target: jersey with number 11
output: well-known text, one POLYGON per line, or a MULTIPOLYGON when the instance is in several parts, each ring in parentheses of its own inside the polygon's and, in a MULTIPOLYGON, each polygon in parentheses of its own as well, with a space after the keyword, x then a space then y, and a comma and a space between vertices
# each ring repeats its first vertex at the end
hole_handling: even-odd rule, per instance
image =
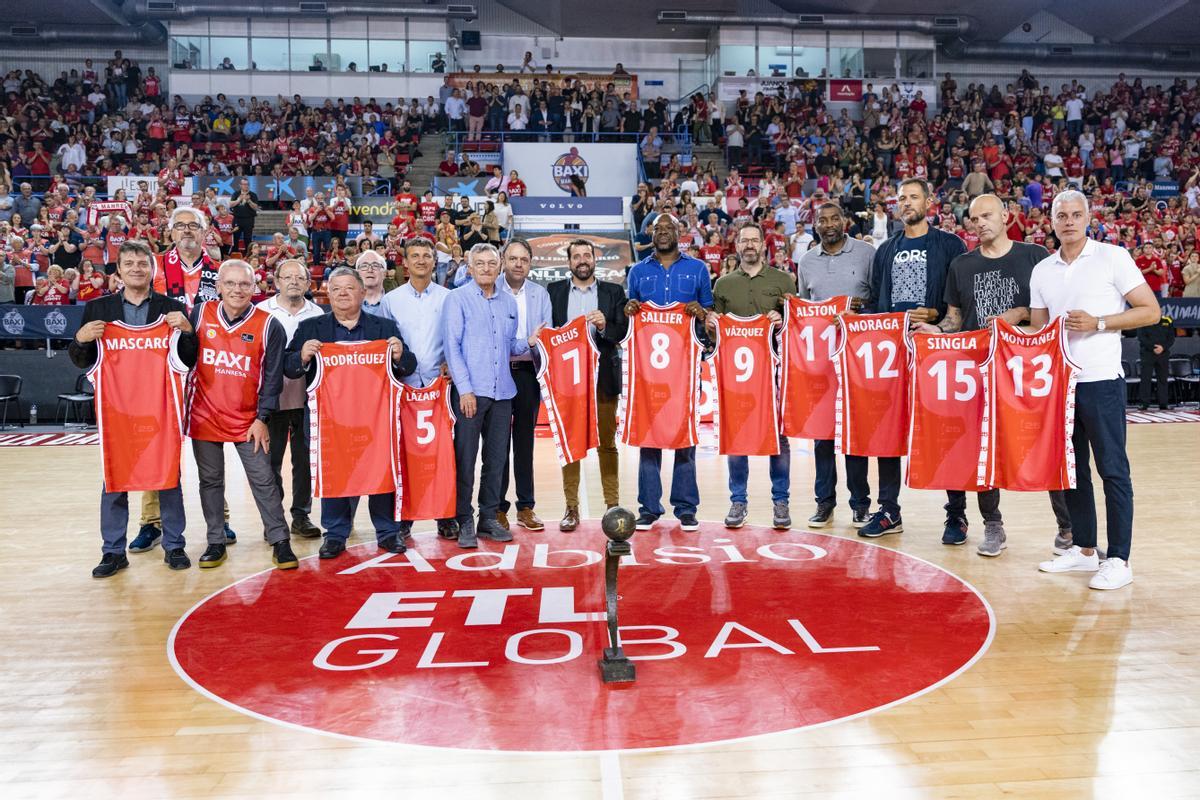
POLYGON ((701 346, 695 334, 692 316, 685 312, 685 304, 675 303, 665 307, 644 301, 637 314, 630 316, 629 330, 622 344, 622 391, 618 409, 618 438, 629 446, 665 449, 681 449, 694 446, 698 443, 698 405, 700 390, 700 366, 701 346))
POLYGON ((780 416, 783 436, 828 441, 834 437, 837 378, 834 362, 839 337, 838 316, 850 310, 850 296, 837 296, 824 301, 811 301, 796 297, 787 298, 785 309, 786 318, 781 336, 780 416))

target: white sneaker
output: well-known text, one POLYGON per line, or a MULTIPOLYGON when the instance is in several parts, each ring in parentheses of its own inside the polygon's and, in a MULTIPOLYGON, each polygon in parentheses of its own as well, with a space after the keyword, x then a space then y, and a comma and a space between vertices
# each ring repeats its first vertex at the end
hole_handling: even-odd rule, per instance
POLYGON ((1098 556, 1094 551, 1092 555, 1084 555, 1079 546, 1071 546, 1066 553, 1051 560, 1039 563, 1039 571, 1051 573, 1057 573, 1074 571, 1095 572, 1101 567, 1098 556))
POLYGON ((1089 583, 1090 588, 1100 590, 1115 590, 1128 585, 1133 581, 1132 571, 1126 561, 1116 557, 1107 559, 1101 563, 1097 574, 1093 576, 1089 583))

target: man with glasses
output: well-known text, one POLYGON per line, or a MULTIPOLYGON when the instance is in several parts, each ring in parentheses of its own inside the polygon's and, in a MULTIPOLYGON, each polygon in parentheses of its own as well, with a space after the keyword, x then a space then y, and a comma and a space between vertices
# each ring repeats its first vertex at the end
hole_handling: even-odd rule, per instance
POLYGON ((201 507, 207 526, 208 546, 198 563, 202 569, 219 567, 226 559, 226 546, 221 509, 225 499, 224 443, 232 443, 241 462, 264 527, 264 537, 273 548, 273 562, 280 569, 295 569, 299 562, 292 551, 278 487, 271 466, 268 422, 277 407, 283 379, 283 355, 287 336, 281 324, 267 312, 250 304, 256 288, 253 269, 247 262, 234 259, 222 264, 217 282, 221 301, 202 303, 193 310, 190 321, 199 339, 199 351, 189 383, 188 435, 192 442, 199 480, 201 507))
POLYGON ((384 283, 387 270, 386 258, 374 249, 364 248, 362 253, 355 259, 355 268, 363 280, 365 294, 362 304, 363 311, 374 316, 386 316, 383 306, 385 291, 384 283))
MULTIPOLYGON (((271 466, 282 498, 283 483, 281 471, 285 452, 290 441, 292 476, 291 513, 292 517, 291 532, 304 538, 317 538, 321 531, 311 520, 311 481, 305 408, 307 399, 304 379, 285 378, 279 400, 279 407, 271 415, 267 423, 270 446, 271 466)), ((310 282, 310 273, 302 261, 288 258, 277 265, 275 271, 276 295, 259 303, 258 307, 270 313, 287 334, 289 345, 301 321, 323 315, 322 309, 306 297, 310 282)))
MULTIPOLYGON (((496 542, 512 542, 512 534, 497 521, 502 476, 508 452, 513 400, 517 392, 508 360, 529 352, 530 342, 517 336, 518 310, 514 296, 497 288, 501 259, 498 249, 491 244, 478 244, 468 253, 468 269, 472 281, 450 292, 443 307, 443 338, 447 363, 453 384, 452 405, 456 416, 455 445, 457 479, 457 517, 460 528, 459 547, 477 548, 477 535, 496 542), (475 471, 482 439, 483 447, 479 495, 479 518, 477 534, 472 501, 475 471)), ((532 330, 530 339, 539 331, 532 330)))

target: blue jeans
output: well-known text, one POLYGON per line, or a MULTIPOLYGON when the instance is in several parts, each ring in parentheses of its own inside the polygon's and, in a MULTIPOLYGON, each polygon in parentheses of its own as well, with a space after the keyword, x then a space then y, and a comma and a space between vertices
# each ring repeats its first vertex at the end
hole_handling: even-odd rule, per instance
MULTIPOLYGON (((321 525, 325 528, 327 537, 345 542, 348 538, 360 498, 355 496, 346 498, 322 498, 321 503, 321 525)), ((368 496, 368 506, 371 520, 376 532, 377 541, 381 542, 386 538, 398 536, 399 524, 394 518, 395 510, 395 493, 385 493, 368 496)))
MULTIPOLYGON (((695 460, 696 447, 674 450, 674 459, 670 499, 676 517, 696 513, 699 501, 695 460)), ((666 512, 661 504, 662 490, 661 475, 662 449, 640 448, 639 455, 638 493, 639 513, 660 516, 666 512)))
MULTIPOLYGON (((124 554, 126 547, 126 536, 129 512, 128 507, 128 492, 107 492, 102 487, 100 524, 103 541, 102 553, 124 554)), ((171 489, 158 490, 162 534, 162 544, 165 551, 185 547, 184 533, 186 522, 181 488, 177 486, 171 489)))
MULTIPOLYGON (((769 473, 771 484, 772 501, 787 503, 789 499, 790 481, 790 446, 787 437, 779 436, 780 454, 769 457, 769 473)), ((747 491, 749 462, 748 457, 730 455, 728 459, 729 486, 731 502, 747 503, 747 491)))
MULTIPOLYGON (((836 506, 837 464, 833 440, 815 440, 814 448, 816 476, 814 489, 816 502, 820 506, 836 506)), ((869 510, 871 503, 868 475, 868 458, 860 456, 852 456, 846 455, 845 459, 847 478, 847 487, 850 493, 849 505, 854 510, 869 510)))
POLYGON ((1108 556, 1128 560, 1131 546, 1133 514, 1133 492, 1126 446, 1125 397, 1126 389, 1124 379, 1078 383, 1076 389, 1075 424, 1072 440, 1076 462, 1076 489, 1065 492, 1072 525, 1073 543, 1084 548, 1094 548, 1097 543, 1097 519, 1088 450, 1094 453, 1097 470, 1103 482, 1105 499, 1108 556))

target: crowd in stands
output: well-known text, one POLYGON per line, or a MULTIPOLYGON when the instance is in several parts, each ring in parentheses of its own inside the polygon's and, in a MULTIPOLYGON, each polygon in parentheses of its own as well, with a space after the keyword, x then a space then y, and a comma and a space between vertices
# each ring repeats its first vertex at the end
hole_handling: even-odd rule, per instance
MULTIPOLYGON (((629 92, 539 70, 528 56, 511 83, 480 80, 460 89, 449 75, 437 96, 381 103, 376 100, 230 99, 221 94, 190 106, 165 96, 160 77, 117 52, 102 66, 90 60, 48 83, 30 69, 6 74, 0 123, 0 302, 79 303, 113 290, 115 252, 126 238, 144 239, 159 252, 171 245, 164 228, 188 176, 325 176, 336 185, 330 196, 309 190, 303 200, 287 204, 261 199, 242 182, 235 196, 219 197, 213 189, 190 197, 212 223, 204 235, 213 258, 239 252, 260 270, 260 293, 271 293, 271 267, 285 255, 305 255, 317 280, 371 248, 387 258, 389 282, 404 281, 400 242, 413 235, 431 238, 439 249, 438 283, 465 281, 463 253, 475 242, 501 242, 513 218, 508 198, 526 193, 519 175, 494 167, 484 204, 420 193, 403 177, 424 132, 465 132, 467 144, 495 129, 561 137, 590 133, 636 133, 647 176, 632 203, 637 231, 664 210, 681 219, 682 243, 712 266, 714 277, 733 267, 732 242, 740 218, 764 225, 771 264, 789 271, 813 242, 812 209, 833 198, 849 210, 857 237, 876 244, 894 232, 895 183, 907 177, 924 178, 937 194, 930 221, 976 246, 965 212, 972 197, 991 191, 1008 201, 1010 238, 1056 247, 1047 211, 1055 194, 1073 186, 1090 196, 1094 218, 1088 235, 1128 247, 1157 293, 1200 297, 1200 86, 1179 78, 1166 87, 1120 77, 1108 92, 1091 92, 1074 80, 1055 91, 1026 72, 1003 89, 943 79, 936 113, 919 91, 910 97, 897 86, 864 85, 861 119, 829 111, 820 92, 798 81, 771 95, 742 96, 730 104, 698 93, 672 113, 666 99, 634 100, 629 92), (350 239, 350 177, 362 178, 368 189, 392 185, 395 214, 350 239), (663 148, 682 134, 726 148, 728 176, 713 162, 686 164, 663 148), (154 174, 159 187, 105 197, 106 177, 154 174), (259 211, 274 206, 288 213, 286 226, 276 231, 254 227, 259 211), (515 78, 537 76, 530 91, 515 78)), ((468 152, 449 153, 437 169, 441 175, 480 175, 468 152)))

